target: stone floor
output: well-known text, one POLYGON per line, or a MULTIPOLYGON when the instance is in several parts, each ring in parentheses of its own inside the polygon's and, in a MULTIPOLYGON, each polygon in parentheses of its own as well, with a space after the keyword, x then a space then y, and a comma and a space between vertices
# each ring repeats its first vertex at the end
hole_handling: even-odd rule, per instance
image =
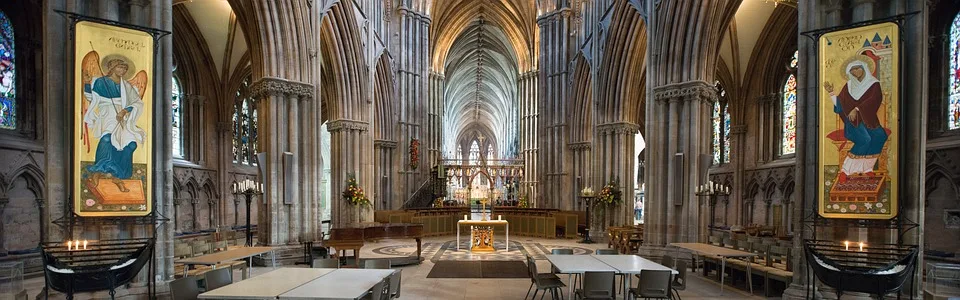
MULTIPOLYGON (((441 260, 522 260, 527 253, 537 259, 538 270, 549 270, 550 264, 542 256, 549 253, 552 248, 573 248, 576 255, 591 253, 596 249, 605 248, 607 244, 580 244, 573 240, 559 239, 548 239, 521 237, 511 237, 511 248, 509 252, 504 252, 473 254, 468 251, 466 237, 461 242, 461 251, 456 250, 455 236, 424 239, 423 252, 424 262, 419 265, 397 267, 403 270, 403 280, 400 299, 523 299, 530 284, 529 279, 446 279, 426 278, 435 262, 441 260)), ((679 292, 683 300, 710 299, 762 299, 762 289, 755 289, 755 295, 751 296, 748 292, 726 285, 723 296, 719 296, 719 283, 712 278, 707 279, 688 271, 689 283, 686 290, 679 292)), ((361 258, 379 258, 412 254, 415 250, 415 243, 403 240, 386 240, 379 243, 365 245, 361 252, 361 258)), ((503 244, 498 242, 494 244, 497 249, 503 249, 503 244)), ((566 284, 567 276, 560 276, 566 284)))
MULTIPOLYGON (((537 259, 538 270, 549 270, 550 264, 542 257, 554 248, 573 248, 576 254, 588 254, 599 248, 605 248, 607 244, 580 244, 573 240, 557 239, 546 239, 522 237, 511 238, 511 247, 509 252, 499 251, 495 253, 475 254, 466 250, 466 237, 462 242, 460 251, 456 250, 456 236, 443 236, 423 239, 423 253, 424 261, 418 265, 403 266, 395 267, 403 270, 403 280, 400 299, 523 299, 531 282, 527 279, 446 279, 426 278, 436 261, 445 260, 523 260, 525 255, 530 255, 537 259)), ((714 278, 705 278, 692 272, 688 272, 689 283, 686 290, 679 292, 683 300, 710 299, 762 299, 762 289, 755 289, 754 295, 732 286, 728 282, 723 295, 719 296, 719 284, 714 278)), ((384 240, 377 243, 367 243, 361 251, 361 258, 384 258, 409 255, 415 252, 415 242, 407 240, 384 240)), ((39 277, 26 280, 25 285, 32 300, 38 294, 43 286, 43 279, 39 277)), ((253 276, 269 272, 272 268, 261 267, 253 269, 253 276)), ((496 249, 503 249, 503 243, 495 243, 496 249)), ((567 284, 567 276, 561 276, 562 280, 567 284)), ((238 271, 234 278, 241 278, 238 271)))

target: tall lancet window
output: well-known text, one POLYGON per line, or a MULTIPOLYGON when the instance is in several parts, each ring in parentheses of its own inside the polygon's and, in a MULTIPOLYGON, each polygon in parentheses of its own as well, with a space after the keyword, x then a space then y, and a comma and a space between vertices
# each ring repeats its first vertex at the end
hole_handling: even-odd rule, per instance
POLYGON ((241 83, 235 95, 235 102, 233 118, 234 131, 233 146, 234 162, 239 164, 250 165, 255 165, 256 161, 255 156, 257 152, 257 130, 258 132, 257 107, 255 101, 249 97, 249 86, 251 79, 248 75, 241 83))
POLYGON ((479 157, 480 150, 478 142, 475 139, 470 146, 469 155, 469 164, 474 165, 478 165, 480 164, 479 159, 480 155, 479 157))
POLYGON ((955 17, 950 27, 949 36, 949 69, 947 70, 948 96, 948 107, 947 111, 948 115, 948 120, 947 127, 949 130, 960 129, 960 12, 955 17))
POLYGON ((796 151, 796 137, 797 115, 797 82, 796 71, 798 63, 798 51, 794 52, 789 65, 791 72, 787 78, 782 88, 781 118, 781 155, 794 154, 796 151))
POLYGON ((0 10, 0 129, 16 129, 18 117, 16 91, 15 49, 14 46, 14 30, 12 24, 6 15, 0 10))
POLYGON ((171 97, 172 109, 172 150, 174 158, 185 158, 184 139, 182 93, 181 86, 177 77, 172 77, 172 93, 171 97))
POLYGON ((725 90, 721 84, 717 81, 716 85, 718 96, 718 100, 714 103, 713 112, 713 145, 714 165, 717 165, 729 162, 730 152, 730 140, 729 136, 730 122, 727 99, 725 97, 725 90))

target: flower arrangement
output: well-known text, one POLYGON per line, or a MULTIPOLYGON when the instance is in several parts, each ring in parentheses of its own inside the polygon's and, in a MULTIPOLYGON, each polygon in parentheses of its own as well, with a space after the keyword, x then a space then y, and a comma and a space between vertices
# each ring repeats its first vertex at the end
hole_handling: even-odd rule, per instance
POLYGON ((419 164, 419 149, 420 143, 418 139, 411 139, 409 152, 410 154, 410 160, 409 164, 410 168, 416 170, 419 164))
POLYGON ((621 193, 618 186, 618 180, 612 180, 605 185, 601 190, 597 198, 597 202, 608 206, 613 205, 619 204, 622 200, 621 193))
POLYGON ((528 208, 529 206, 528 200, 526 195, 522 195, 519 199, 517 206, 519 208, 528 208))
POLYGON ((342 193, 343 198, 349 203, 353 205, 366 206, 370 205, 370 201, 365 195, 364 191, 358 184, 355 178, 351 177, 348 180, 346 189, 342 193))

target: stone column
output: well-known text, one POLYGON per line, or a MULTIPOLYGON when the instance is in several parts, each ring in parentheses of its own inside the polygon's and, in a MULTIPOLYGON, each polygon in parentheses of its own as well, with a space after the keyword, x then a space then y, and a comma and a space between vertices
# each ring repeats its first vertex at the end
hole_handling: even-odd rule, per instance
MULTIPOLYGON (((430 72, 429 89, 430 108, 428 113, 430 121, 428 123, 428 129, 429 142, 427 146, 429 153, 427 156, 429 162, 435 162, 444 157, 443 148, 443 125, 444 103, 445 75, 435 72, 430 72)), ((401 203, 406 200, 402 198, 401 203)), ((456 155, 451 152, 450 155, 456 155)))
POLYGON ((536 187, 537 172, 536 171, 537 145, 537 120, 538 116, 537 105, 539 99, 537 83, 539 73, 535 70, 521 74, 518 83, 518 91, 520 107, 520 131, 519 135, 520 145, 520 151, 519 156, 524 162, 524 175, 517 195, 521 197, 525 193, 532 194, 536 187))
POLYGON ((621 204, 611 207, 594 206, 595 209, 605 211, 604 223, 594 223, 596 227, 591 229, 591 233, 603 234, 607 226, 621 226, 633 223, 634 188, 633 190, 634 167, 636 163, 636 157, 633 152, 636 135, 639 131, 639 125, 627 122, 614 123, 602 124, 597 126, 594 144, 596 149, 592 156, 587 158, 583 161, 593 161, 595 166, 603 166, 594 168, 595 176, 599 181, 592 183, 598 193, 602 187, 613 180, 617 180, 621 193, 621 204))
POLYGON ((648 142, 647 165, 650 176, 646 176, 648 196, 647 200, 646 239, 650 245, 664 245, 675 242, 699 242, 706 224, 700 224, 699 211, 699 201, 695 193, 695 187, 700 185, 708 165, 704 165, 702 157, 711 154, 711 136, 710 115, 713 104, 717 100, 716 89, 712 84, 704 81, 689 81, 680 83, 656 87, 652 116, 663 116, 654 120, 647 120, 648 133, 653 131, 666 133, 652 135, 648 142))
MULTIPOLYGON (((363 141, 369 138, 369 123, 351 120, 335 120, 329 122, 327 127, 331 137, 331 180, 331 227, 335 228, 365 220, 361 214, 367 208, 362 208, 349 204, 340 196, 347 183, 348 178, 352 177, 360 181, 366 177, 361 166, 371 158, 368 153, 363 151, 363 141)), ((370 191, 369 183, 358 182, 366 191, 370 191)))
POLYGON ((537 112, 542 112, 543 118, 538 118, 537 135, 538 145, 546 145, 552 149, 539 154, 536 162, 539 166, 536 173, 540 192, 530 196, 535 198, 531 200, 534 207, 557 208, 562 201, 574 201, 566 198, 570 194, 569 175, 565 167, 565 162, 570 161, 568 152, 563 146, 568 138, 566 116, 569 84, 568 61, 569 63, 570 21, 571 12, 569 8, 561 8, 540 16, 537 21, 541 33, 538 90, 542 100, 538 102, 537 112))
POLYGON ((423 123, 428 121, 431 110, 428 106, 430 101, 426 89, 429 85, 428 79, 429 54, 428 39, 430 18, 405 6, 398 7, 400 29, 398 33, 399 47, 396 58, 397 64, 397 77, 400 104, 398 114, 399 120, 398 124, 399 132, 397 143, 400 151, 396 151, 395 156, 399 161, 400 178, 397 188, 400 193, 396 195, 401 203, 411 197, 426 179, 430 169, 436 161, 426 160, 427 156, 420 154, 421 161, 417 169, 412 169, 409 163, 410 159, 409 147, 412 139, 420 139, 422 149, 438 148, 436 145, 430 145, 431 140, 425 139, 428 128, 423 127, 423 123))
MULTIPOLYGON (((799 51, 797 77, 798 81, 797 92, 798 105, 797 147, 796 157, 797 165, 797 177, 795 191, 798 204, 793 207, 792 221, 795 229, 792 252, 793 256, 793 278, 783 295, 783 299, 806 299, 807 284, 814 284, 807 281, 807 263, 803 253, 803 241, 812 238, 814 234, 810 228, 804 225, 805 216, 811 216, 817 213, 817 201, 818 189, 815 183, 819 183, 818 151, 818 105, 816 88, 818 88, 818 63, 812 58, 817 57, 815 41, 801 37, 798 45, 799 51)), ((842 4, 840 0, 829 0, 819 4, 811 2, 802 4, 798 9, 799 31, 803 32, 820 27, 830 27, 839 25, 841 16, 842 4)), ((814 293, 814 297, 819 299, 832 293, 814 293)))
POLYGON ((303 139, 300 128, 303 116, 299 111, 300 99, 313 99, 314 85, 272 77, 265 77, 260 79, 251 86, 251 97, 258 100, 259 116, 258 140, 261 151, 265 152, 266 161, 258 161, 259 167, 263 172, 261 179, 265 188, 261 201, 261 218, 258 223, 260 243, 275 245, 298 243, 301 236, 313 234, 311 226, 305 226, 301 221, 300 210, 307 206, 307 202, 315 202, 318 197, 303 194, 304 189, 300 184, 303 175, 297 162, 301 159, 302 150, 300 143, 303 139), (293 154, 288 158, 285 153, 293 154))

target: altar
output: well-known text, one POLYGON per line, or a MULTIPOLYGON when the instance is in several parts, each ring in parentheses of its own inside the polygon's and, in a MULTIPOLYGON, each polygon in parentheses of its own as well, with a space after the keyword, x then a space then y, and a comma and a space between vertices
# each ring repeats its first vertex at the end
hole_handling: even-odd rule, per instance
POLYGON ((509 251, 509 222, 498 217, 498 220, 488 220, 487 210, 486 205, 490 200, 485 198, 479 200, 481 207, 481 220, 470 220, 466 214, 463 220, 459 220, 457 226, 457 251, 460 251, 460 228, 465 225, 471 228, 470 248, 471 252, 495 252, 494 243, 494 226, 504 226, 506 235, 505 251, 509 251))
POLYGON ((509 223, 505 220, 459 220, 457 226, 457 250, 460 251, 461 226, 470 226, 471 230, 471 251, 476 252, 493 252, 497 250, 493 248, 494 234, 493 228, 496 226, 505 226, 505 249, 503 250, 509 251, 509 223))

